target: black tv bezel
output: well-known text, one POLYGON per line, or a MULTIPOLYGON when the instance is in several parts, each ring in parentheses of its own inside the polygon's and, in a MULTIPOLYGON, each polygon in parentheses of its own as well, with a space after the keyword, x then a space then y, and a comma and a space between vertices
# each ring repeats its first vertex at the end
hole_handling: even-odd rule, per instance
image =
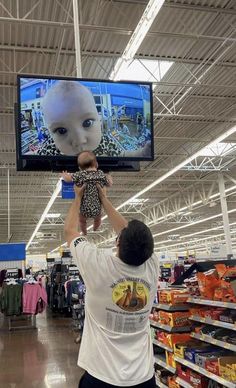
POLYGON ((39 169, 36 167, 40 165, 40 171, 58 171, 61 169, 57 165, 69 166, 71 170, 77 169, 77 157, 73 156, 57 155, 53 156, 33 155, 22 155, 21 150, 21 125, 20 121, 21 105, 21 98, 20 80, 21 78, 40 79, 53 79, 57 80, 80 81, 101 82, 121 84, 125 84, 146 85, 150 87, 150 105, 151 127, 151 153, 150 157, 97 157, 99 165, 112 163, 111 165, 117 162, 137 162, 154 161, 154 133, 153 110, 153 103, 152 82, 140 81, 116 81, 100 79, 70 77, 46 75, 17 74, 17 101, 15 109, 16 118, 15 122, 16 138, 16 151, 17 171, 34 171, 39 169))

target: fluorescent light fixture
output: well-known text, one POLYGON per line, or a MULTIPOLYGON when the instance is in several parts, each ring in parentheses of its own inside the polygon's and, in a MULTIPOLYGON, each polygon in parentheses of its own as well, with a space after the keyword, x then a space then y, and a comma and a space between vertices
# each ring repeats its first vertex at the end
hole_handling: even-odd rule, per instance
POLYGON ((123 53, 121 58, 118 59, 111 74, 110 79, 117 80, 121 78, 121 74, 125 71, 130 62, 134 57, 138 49, 142 43, 145 37, 157 15, 165 1, 166 0, 149 0, 149 1, 130 39, 123 53))
POLYGON ((199 156, 207 156, 211 157, 218 156, 224 156, 236 150, 236 143, 229 143, 221 142, 210 147, 209 145, 204 148, 199 156))
POLYGON ((41 217, 31 237, 26 246, 26 249, 27 251, 32 242, 34 238, 40 227, 44 221, 50 209, 54 202, 61 190, 61 179, 59 179, 56 185, 56 187, 41 217))
POLYGON ((46 216, 46 218, 57 218, 61 216, 61 213, 48 213, 46 216))
POLYGON ((148 201, 148 199, 136 198, 138 199, 134 199, 131 203, 130 201, 130 204, 142 204, 148 201))
POLYGON ((168 61, 155 60, 145 59, 134 59, 126 62, 126 66, 123 66, 119 72, 119 78, 123 80, 131 80, 135 81, 137 80, 141 81, 156 82, 160 81, 162 79, 174 62, 168 61))

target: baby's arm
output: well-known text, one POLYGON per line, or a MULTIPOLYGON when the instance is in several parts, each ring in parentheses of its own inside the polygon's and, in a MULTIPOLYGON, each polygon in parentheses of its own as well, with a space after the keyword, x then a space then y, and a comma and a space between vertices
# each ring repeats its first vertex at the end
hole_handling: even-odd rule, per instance
POLYGON ((69 182, 73 182, 72 174, 67 172, 68 171, 63 171, 61 174, 62 179, 66 182, 69 183, 69 182))

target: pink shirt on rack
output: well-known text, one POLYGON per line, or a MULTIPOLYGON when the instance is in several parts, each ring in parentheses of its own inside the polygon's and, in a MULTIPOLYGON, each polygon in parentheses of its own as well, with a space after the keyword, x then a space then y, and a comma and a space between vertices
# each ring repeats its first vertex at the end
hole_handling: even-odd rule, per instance
POLYGON ((37 310, 37 306, 40 299, 43 301, 44 307, 46 306, 47 302, 47 295, 46 291, 41 285, 37 283, 35 284, 25 283, 23 287, 23 313, 30 314, 36 314, 37 310))

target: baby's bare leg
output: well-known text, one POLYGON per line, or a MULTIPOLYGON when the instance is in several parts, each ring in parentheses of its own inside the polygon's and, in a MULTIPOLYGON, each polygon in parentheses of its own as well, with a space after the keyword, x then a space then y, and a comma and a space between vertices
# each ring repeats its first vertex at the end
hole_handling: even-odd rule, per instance
POLYGON ((94 218, 93 229, 95 231, 100 227, 101 223, 101 214, 99 215, 98 216, 94 218))
POLYGON ((87 220, 85 216, 81 214, 79 214, 79 220, 80 228, 83 234, 86 235, 87 235, 87 220))

